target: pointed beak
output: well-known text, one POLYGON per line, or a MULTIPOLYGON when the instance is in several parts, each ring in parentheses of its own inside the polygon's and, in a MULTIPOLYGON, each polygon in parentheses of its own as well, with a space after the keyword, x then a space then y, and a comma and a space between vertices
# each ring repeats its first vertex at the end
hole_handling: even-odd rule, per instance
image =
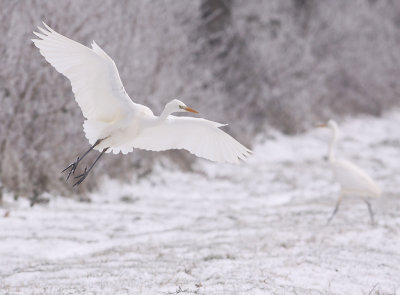
POLYGON ((319 124, 315 126, 320 128, 323 127, 327 127, 327 124, 323 123, 319 124))
POLYGON ((184 110, 190 112, 194 113, 198 113, 199 112, 189 107, 183 107, 184 110))

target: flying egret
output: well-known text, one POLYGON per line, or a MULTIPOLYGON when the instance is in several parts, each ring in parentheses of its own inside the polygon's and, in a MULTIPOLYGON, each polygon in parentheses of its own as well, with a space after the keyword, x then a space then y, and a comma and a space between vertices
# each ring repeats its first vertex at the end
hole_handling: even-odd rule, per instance
POLYGON ((367 205, 371 220, 371 223, 374 223, 373 213, 371 205, 367 198, 376 198, 381 196, 381 190, 371 177, 363 170, 354 164, 346 160, 341 159, 341 160, 336 159, 335 155, 335 151, 339 133, 338 123, 330 119, 327 123, 318 125, 318 127, 329 127, 332 131, 333 136, 329 148, 328 159, 335 176, 341 187, 340 194, 333 212, 328 220, 328 224, 337 212, 339 208, 341 201, 344 196, 356 196, 364 198, 367 205))
POLYGON ((171 116, 177 112, 198 112, 185 105, 182 101, 175 99, 166 104, 160 116, 155 116, 148 107, 133 102, 125 91, 116 66, 113 60, 93 41, 91 49, 58 33, 44 23, 44 28, 38 27, 40 32, 33 32, 40 39, 31 39, 47 61, 59 72, 69 79, 77 102, 85 118, 83 126, 86 138, 92 146, 81 156, 61 172, 69 171, 67 179, 74 173, 79 163, 90 151, 94 149, 100 152, 93 164, 80 175, 75 177, 77 180, 74 186, 79 185, 85 179, 96 163, 104 153, 127 154, 135 148, 153 151, 162 151, 172 149, 184 149, 199 157, 218 162, 237 163, 247 157, 251 151, 220 129, 224 124, 219 123, 200 118, 171 116))

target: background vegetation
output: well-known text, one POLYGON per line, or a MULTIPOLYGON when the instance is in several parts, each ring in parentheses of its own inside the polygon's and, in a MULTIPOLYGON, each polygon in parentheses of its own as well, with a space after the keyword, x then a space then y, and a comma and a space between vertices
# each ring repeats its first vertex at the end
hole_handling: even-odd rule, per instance
MULTIPOLYGON (((84 118, 74 100, 69 81, 54 70, 41 56, 30 40, 33 36, 32 32, 42 19, 62 34, 87 45, 94 39, 115 60, 126 89, 133 100, 148 105, 157 115, 171 98, 179 98, 200 111, 201 116, 230 124, 228 131, 250 147, 255 134, 267 134, 272 127, 288 134, 305 130, 318 121, 363 113, 379 116, 383 111, 400 104, 400 2, 388 0, 341 0, 329 1, 307 0, 234 1, 228 0, 195 0, 125 1, 121 0, 33 1, 0 0, 0 61, 0 179, 2 187, 19 195, 30 195, 52 190, 67 196, 72 191, 70 185, 65 183, 60 171, 89 146, 80 127, 84 118)), ((93 188, 102 173, 122 179, 145 175, 160 156, 155 153, 138 151, 128 156, 106 156, 95 170, 97 177, 90 177, 80 191, 93 188)), ((184 152, 166 152, 166 156, 183 169, 189 169, 193 158, 184 152)))

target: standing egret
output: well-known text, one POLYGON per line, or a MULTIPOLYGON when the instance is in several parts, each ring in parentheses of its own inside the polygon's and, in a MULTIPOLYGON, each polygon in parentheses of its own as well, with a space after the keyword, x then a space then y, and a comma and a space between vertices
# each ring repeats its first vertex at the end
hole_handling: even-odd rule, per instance
POLYGON ((335 151, 339 133, 338 125, 334 120, 330 120, 325 124, 321 124, 317 127, 328 127, 331 129, 333 134, 329 149, 328 159, 335 176, 341 187, 340 193, 334 210, 328 220, 328 224, 337 212, 343 196, 349 195, 362 197, 367 204, 371 220, 371 223, 374 223, 373 213, 371 205, 367 198, 376 198, 381 196, 381 190, 371 177, 363 170, 354 164, 346 160, 337 160, 335 156, 335 151))
POLYGON ((70 81, 75 98, 86 120, 83 125, 85 135, 91 145, 90 149, 61 172, 69 171, 67 179, 74 173, 80 161, 93 149, 101 151, 94 163, 80 175, 75 177, 77 180, 74 186, 79 185, 86 177, 103 154, 112 152, 116 155, 120 152, 127 154, 135 148, 154 151, 162 151, 172 149, 185 149, 199 157, 218 162, 235 163, 245 159, 251 151, 219 128, 226 125, 200 118, 171 116, 177 112, 198 112, 176 99, 167 103, 160 116, 155 116, 148 107, 133 102, 127 94, 124 88, 114 61, 93 41, 91 49, 58 33, 43 22, 45 28, 38 27, 40 32, 33 32, 39 39, 32 40, 46 60, 59 72, 67 77, 70 81))

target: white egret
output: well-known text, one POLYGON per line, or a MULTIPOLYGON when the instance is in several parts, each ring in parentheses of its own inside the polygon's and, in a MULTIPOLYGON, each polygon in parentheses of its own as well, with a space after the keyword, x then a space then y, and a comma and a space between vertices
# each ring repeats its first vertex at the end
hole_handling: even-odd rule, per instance
POLYGON ((127 94, 124 88, 114 61, 93 41, 91 49, 58 33, 43 22, 45 28, 38 27, 40 32, 33 32, 39 39, 32 40, 46 60, 59 72, 68 78, 71 82, 72 90, 86 120, 83 126, 86 137, 92 147, 62 172, 69 170, 67 178, 74 173, 80 161, 93 149, 101 152, 89 169, 85 168, 84 173, 76 177, 78 179, 74 186, 82 182, 102 155, 109 152, 127 154, 135 148, 154 151, 162 151, 172 149, 185 149, 199 157, 218 162, 237 163, 247 157, 251 151, 219 128, 226 125, 200 118, 171 116, 176 112, 198 112, 176 99, 168 102, 160 116, 155 116, 148 107, 133 102, 127 94))
POLYGON ((330 119, 326 124, 321 124, 317 127, 329 127, 332 131, 333 136, 329 148, 328 159, 335 176, 341 187, 340 193, 334 210, 328 220, 328 224, 337 212, 339 208, 341 201, 344 196, 355 196, 362 197, 367 204, 372 224, 374 222, 373 213, 371 205, 367 198, 376 198, 381 196, 381 190, 371 177, 363 170, 354 164, 346 160, 340 159, 339 161, 335 156, 335 151, 339 133, 339 129, 337 123, 330 119))

